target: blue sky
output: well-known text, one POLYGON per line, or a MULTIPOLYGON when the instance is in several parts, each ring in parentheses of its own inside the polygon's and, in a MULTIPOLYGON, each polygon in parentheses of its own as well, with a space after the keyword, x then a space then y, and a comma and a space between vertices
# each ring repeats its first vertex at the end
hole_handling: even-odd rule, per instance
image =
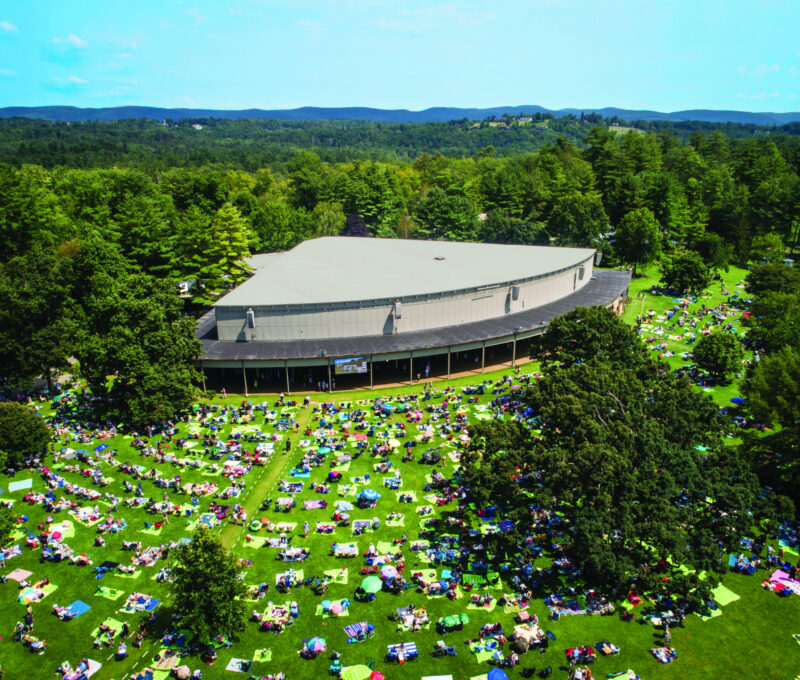
POLYGON ((800 2, 796 0, 633 0, 532 0, 427 2, 363 0, 0 0, 0 106, 65 104, 94 107, 132 104, 171 107, 243 108, 290 108, 307 105, 422 109, 432 106, 494 106, 536 104, 552 108, 612 106, 670 111, 691 108, 732 109, 779 112, 800 110, 800 2))

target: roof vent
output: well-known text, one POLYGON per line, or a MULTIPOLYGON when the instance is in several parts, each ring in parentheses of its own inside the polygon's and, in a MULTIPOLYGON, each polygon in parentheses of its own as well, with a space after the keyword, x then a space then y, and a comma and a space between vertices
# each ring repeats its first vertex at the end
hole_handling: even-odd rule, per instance
POLYGON ((445 259, 445 257, 441 256, 435 256, 434 259, 438 261, 446 260, 445 259))

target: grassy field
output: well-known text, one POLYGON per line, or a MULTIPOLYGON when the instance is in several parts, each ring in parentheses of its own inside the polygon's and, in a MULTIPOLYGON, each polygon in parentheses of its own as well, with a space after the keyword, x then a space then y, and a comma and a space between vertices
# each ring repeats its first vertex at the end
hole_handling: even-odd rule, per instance
MULTIPOLYGON (((264 536, 227 523, 215 529, 238 556, 255 562, 242 571, 246 584, 271 583, 267 599, 279 603, 294 599, 301 611, 295 625, 283 634, 261 633, 253 622, 229 649, 221 649, 216 665, 208 667, 192 656, 185 661, 193 669, 202 668, 205 678, 244 678, 284 671, 290 679, 327 676, 327 654, 308 662, 297 657, 303 639, 318 635, 327 639, 328 649, 341 651, 345 666, 370 662, 389 678, 419 678, 426 675, 452 674, 454 678, 472 678, 489 672, 487 662, 479 663, 464 640, 477 638, 480 624, 500 621, 508 632, 513 628, 513 616, 499 607, 490 612, 468 608, 468 595, 455 600, 431 598, 411 590, 397 596, 382 591, 371 604, 355 603, 352 595, 362 576, 363 558, 339 559, 328 556, 330 542, 356 542, 361 555, 370 543, 389 542, 405 534, 413 541, 421 530, 417 507, 429 503, 422 497, 430 467, 417 462, 425 446, 415 447, 415 461, 401 463, 399 453, 391 456, 393 467, 402 471, 402 491, 416 491, 417 503, 401 504, 373 468, 378 459, 362 454, 343 471, 344 478, 370 476, 369 486, 383 494, 376 509, 352 511, 352 519, 381 518, 381 527, 376 532, 353 537, 350 528, 339 527, 331 536, 313 533, 315 522, 330 519, 334 502, 341 499, 334 484, 329 495, 320 495, 309 487, 326 478, 331 466, 315 467, 296 498, 297 506, 288 514, 259 510, 263 498, 285 496, 277 487, 302 457, 305 427, 318 428, 320 415, 315 400, 309 408, 275 406, 275 396, 250 397, 301 425, 298 433, 279 431, 262 414, 246 425, 266 434, 291 437, 291 453, 284 453, 284 440, 276 442, 275 453, 264 467, 256 467, 245 477, 246 489, 239 499, 251 517, 296 523, 292 544, 309 548, 312 557, 304 563, 287 564, 275 560, 276 549, 252 547, 246 536, 264 536), (305 576, 322 576, 326 570, 347 568, 348 583, 331 585, 325 599, 349 598, 353 603, 347 616, 326 618, 315 614, 321 599, 308 588, 299 588, 284 596, 274 589, 276 575, 291 566, 303 569, 305 576), (432 622, 447 614, 466 612, 471 619, 462 631, 449 633, 442 639, 456 647, 457 657, 433 658, 430 653, 439 636, 433 627, 416 633, 401 632, 390 618, 395 608, 412 604, 427 607, 432 622), (414 640, 420 651, 419 659, 400 666, 385 663, 386 644, 414 640), (376 637, 358 644, 348 644, 342 626, 361 621, 375 624, 376 637), (272 661, 255 663, 248 674, 224 671, 231 658, 253 659, 259 649, 271 649, 272 661), (328 500, 327 510, 303 510, 303 500, 328 500), (404 514, 403 526, 389 527, 383 519, 392 511, 404 514), (304 540, 301 526, 306 519, 312 525, 312 534, 304 540)), ((722 607, 722 615, 706 621, 690 615, 684 627, 673 631, 672 643, 678 653, 677 661, 663 666, 647 652, 659 644, 660 634, 650 623, 623 623, 618 617, 573 616, 550 622, 541 592, 529 608, 557 638, 545 654, 528 653, 509 675, 515 679, 523 668, 552 666, 554 677, 566 678, 564 649, 608 639, 621 647, 620 655, 598 659, 594 666, 595 677, 632 668, 645 679, 794 678, 800 671, 800 649, 791 636, 800 632, 800 597, 780 598, 760 588, 761 575, 727 574, 723 583, 740 598, 722 607)), ((152 665, 161 640, 147 639, 141 651, 129 646, 130 657, 117 663, 110 648, 92 649, 92 631, 105 619, 129 620, 134 631, 143 615, 118 612, 131 592, 144 593, 162 601, 157 610, 159 626, 167 626, 173 613, 168 604, 168 585, 153 580, 163 563, 144 568, 135 580, 109 574, 98 579, 93 568, 40 562, 41 551, 24 548, 24 531, 34 532, 48 518, 41 506, 23 503, 24 491, 9 492, 8 482, 33 478, 33 492, 45 491, 40 474, 24 470, 12 480, 0 476, 0 501, 14 500, 15 510, 29 517, 17 537, 23 553, 7 561, 0 574, 20 568, 31 572, 30 582, 47 576, 58 588, 33 607, 36 636, 47 641, 48 651, 36 656, 12 640, 13 626, 26 612, 14 580, 0 585, 0 661, 8 679, 49 677, 64 659, 75 665, 84 656, 104 664, 94 677, 100 680, 125 678, 152 665), (51 612, 52 604, 67 605, 80 598, 92 609, 71 622, 60 622, 51 612), (97 591, 100 586, 119 591, 119 599, 112 600, 97 591)), ((96 566, 105 560, 129 565, 132 553, 121 551, 121 541, 141 540, 146 547, 191 536, 190 518, 173 516, 158 536, 144 532, 146 523, 160 518, 127 506, 114 515, 126 519, 127 529, 107 536, 106 548, 94 547, 96 528, 83 526, 65 512, 52 514, 55 523, 71 519, 75 535, 64 540, 78 553, 87 552, 96 566)), ((118 454, 112 460, 157 468, 165 478, 180 473, 182 482, 216 482, 222 489, 229 485, 223 477, 142 458, 127 435, 102 441, 118 454)), ((352 408, 369 409, 375 396, 395 400, 422 397, 421 386, 335 394, 336 403, 352 403, 352 408)), ((471 377, 435 383, 435 389, 454 388, 447 396, 455 410, 465 409, 470 419, 485 416, 482 408, 493 398, 492 389, 472 403, 455 404, 465 386, 479 383, 481 378, 471 377)), ((104 490, 126 499, 123 482, 134 479, 103 460, 98 466, 110 483, 104 490)), ((376 439, 398 433, 394 426, 405 422, 410 437, 417 432, 399 413, 376 425, 376 439)), ((637 318, 637 293, 651 286, 648 278, 634 281, 626 320, 637 318)), ((669 298, 646 296, 643 307, 660 313, 673 304, 669 298)), ((167 443, 166 450, 180 458, 209 459, 201 455, 202 445, 184 452, 167 443)), ((438 566, 423 563, 405 548, 406 573, 438 566)), ((196 422, 182 423, 174 439, 208 431, 196 422)), ((93 489, 91 478, 62 469, 58 471, 68 481, 93 489)), ((93 437, 80 444, 68 434, 66 445, 92 452, 100 442, 93 437)), ((720 404, 727 403, 734 386, 710 390, 720 404)), ((144 495, 161 500, 164 490, 145 480, 144 495)), ((232 421, 229 413, 219 426, 225 435, 244 425, 232 421)), ((207 400, 228 407, 241 404, 242 396, 207 400)), ((730 291, 745 273, 732 270, 725 278, 730 291)), ((170 492, 169 498, 190 507, 190 497, 170 492)), ((439 437, 434 443, 448 453, 456 448, 439 437)), ((706 303, 710 307, 722 299, 718 286, 706 303)), ((264 611, 267 600, 248 603, 248 609, 264 611)), ((442 474, 451 476, 456 466, 448 457, 442 474)), ((195 510, 207 510, 211 497, 203 496, 195 510)), ((499 371, 481 377, 490 383, 503 377, 499 371)), ((496 597, 512 589, 504 585, 489 592, 496 597)), ((439 404, 446 396, 440 392, 431 401, 439 404)), ((50 413, 50 404, 42 404, 42 414, 50 413)), ((683 352, 679 341, 665 340, 683 352)), ((526 364, 522 372, 535 370, 535 364, 526 364)), ((343 450, 354 453, 351 443, 343 450)))

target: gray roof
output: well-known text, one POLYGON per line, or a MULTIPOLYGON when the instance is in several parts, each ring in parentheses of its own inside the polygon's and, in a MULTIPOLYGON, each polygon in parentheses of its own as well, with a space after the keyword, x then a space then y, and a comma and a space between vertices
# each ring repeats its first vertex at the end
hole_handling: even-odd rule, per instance
POLYGON ((252 277, 219 300, 215 306, 228 307, 313 304, 385 299, 403 299, 413 296, 448 292, 520 281, 576 265, 592 256, 593 250, 589 249, 412 240, 344 237, 324 237, 303 242, 289 252, 255 255, 249 263, 257 269, 252 277))
POLYGON ((287 341, 262 341, 246 342, 218 341, 216 334, 216 323, 213 309, 200 319, 196 335, 202 342, 202 353, 200 359, 212 366, 214 361, 232 361, 306 359, 319 357, 322 350, 328 357, 351 357, 375 355, 412 350, 421 350, 462 345, 478 341, 512 337, 516 333, 536 332, 543 331, 552 319, 580 306, 609 305, 628 288, 631 278, 630 270, 595 270, 592 278, 584 287, 561 299, 535 308, 493 319, 415 332, 358 337, 287 341))

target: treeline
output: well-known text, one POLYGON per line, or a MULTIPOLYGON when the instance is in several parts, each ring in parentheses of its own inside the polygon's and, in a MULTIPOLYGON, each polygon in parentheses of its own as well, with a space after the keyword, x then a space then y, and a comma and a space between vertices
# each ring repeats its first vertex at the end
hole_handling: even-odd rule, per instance
POLYGON ((94 231, 118 246, 136 269, 163 277, 200 278, 227 239, 235 243, 236 254, 284 250, 315 236, 343 234, 481 241, 524 244, 553 242, 562 246, 597 246, 611 260, 633 265, 649 263, 662 249, 685 243, 715 268, 761 258, 761 252, 751 252, 759 237, 773 233, 785 243, 796 242, 800 216, 800 146, 764 138, 730 140, 718 131, 683 143, 671 134, 621 134, 597 125, 588 133, 584 150, 561 138, 534 153, 500 156, 490 147, 468 158, 423 153, 412 162, 388 161, 327 162, 310 150, 297 151, 288 159, 252 171, 215 166, 161 169, 44 167, 29 165, 0 167, 0 238, 5 246, 2 260, 22 254, 36 241, 56 245, 94 231))
MULTIPOLYGON (((597 113, 557 118, 552 114, 536 113, 523 122, 511 116, 481 121, 460 120, 447 123, 381 123, 347 120, 201 119, 160 122, 143 118, 104 122, 51 122, 19 118, 0 120, 0 162, 14 165, 35 164, 44 166, 97 167, 123 166, 140 168, 150 172, 175 167, 198 167, 213 165, 253 172, 260 168, 288 162, 298 150, 313 150, 324 162, 337 163, 364 160, 409 162, 424 154, 440 153, 446 156, 465 157, 475 156, 487 147, 493 147, 498 155, 510 155, 537 151, 561 138, 581 148, 585 147, 592 128, 600 125, 621 133, 627 130, 625 121, 615 117, 604 119, 597 113)), ((693 135, 707 135, 717 130, 729 139, 773 137, 779 145, 795 143, 790 136, 800 134, 800 123, 768 127, 747 124, 702 122, 634 121, 631 125, 641 132, 669 132, 685 142, 693 135)))

